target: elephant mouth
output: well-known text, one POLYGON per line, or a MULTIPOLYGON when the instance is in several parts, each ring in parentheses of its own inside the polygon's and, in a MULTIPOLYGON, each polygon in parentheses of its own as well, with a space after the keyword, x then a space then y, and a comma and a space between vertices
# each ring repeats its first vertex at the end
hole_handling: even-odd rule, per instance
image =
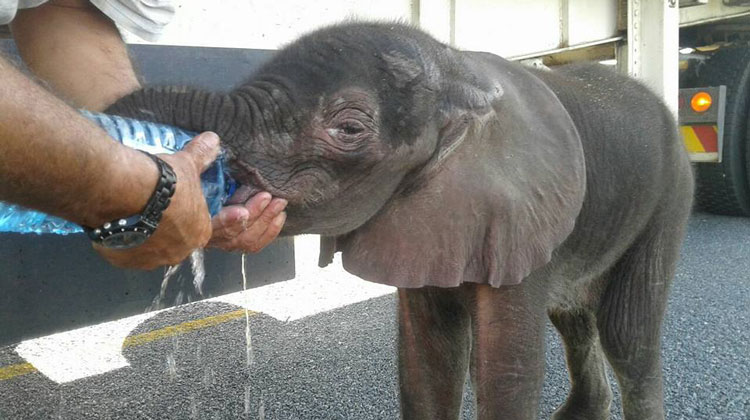
POLYGON ((271 187, 259 173, 256 169, 251 168, 244 164, 240 164, 242 168, 241 173, 237 174, 235 177, 239 184, 232 196, 228 199, 226 204, 243 204, 257 194, 261 192, 266 191, 277 197, 284 198, 276 188, 271 187))
POLYGON ((257 187, 250 185, 240 185, 226 202, 227 205, 239 204, 243 204, 254 196, 264 190, 257 187))

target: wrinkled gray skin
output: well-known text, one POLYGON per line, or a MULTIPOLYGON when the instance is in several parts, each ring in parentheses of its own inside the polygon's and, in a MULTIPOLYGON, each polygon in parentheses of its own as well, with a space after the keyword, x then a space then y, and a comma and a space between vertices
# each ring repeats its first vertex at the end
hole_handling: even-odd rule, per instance
POLYGON ((599 66, 570 66, 550 72, 533 71, 490 54, 455 51, 413 28, 399 25, 353 23, 319 30, 287 46, 245 83, 228 93, 209 93, 186 88, 148 88, 120 100, 108 112, 218 132, 229 152, 233 174, 245 187, 236 195, 237 202, 262 189, 289 200, 288 219, 283 234, 317 233, 323 235, 321 263, 326 264, 334 251, 342 251, 345 269, 365 279, 398 286, 399 353, 402 413, 405 419, 457 419, 466 373, 471 372, 479 419, 535 419, 543 377, 545 316, 549 316, 564 340, 573 388, 566 402, 555 414, 556 419, 607 419, 612 395, 605 376, 605 360, 614 368, 621 390, 627 420, 663 419, 660 349, 660 326, 691 201, 693 183, 690 167, 669 112, 652 93, 637 83, 599 66))

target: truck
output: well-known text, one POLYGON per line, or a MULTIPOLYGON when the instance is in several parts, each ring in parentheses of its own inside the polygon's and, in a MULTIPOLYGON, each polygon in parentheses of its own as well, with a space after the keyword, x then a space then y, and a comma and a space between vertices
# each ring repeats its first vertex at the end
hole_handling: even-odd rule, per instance
MULTIPOLYGON (((747 150, 750 90, 750 0, 406 0, 322 0, 315 2, 225 0, 211 3, 177 2, 177 15, 156 44, 123 32, 138 66, 149 83, 197 83, 209 88, 225 89, 238 82, 282 45, 315 28, 349 19, 396 20, 417 25, 440 40, 459 49, 489 52, 533 66, 552 67, 580 61, 596 61, 635 76, 660 95, 679 120, 680 128, 697 175, 696 202, 700 209, 727 215, 750 216, 750 154, 747 150)), ((8 234, 0 238, 0 264, 7 268, 0 276, 0 320, 12 328, 1 335, 0 344, 138 313, 158 294, 159 273, 139 273, 111 268, 92 253, 84 237, 39 237, 8 234)), ((253 285, 294 278, 294 242, 284 238, 250 260, 247 268, 253 285)), ((239 256, 213 251, 207 257, 207 282, 214 285, 213 295, 239 290, 239 256)), ((0 52, 14 54, 9 28, 0 26, 0 52)))
POLYGON ((748 151, 748 114, 750 102, 750 38, 749 1, 722 0, 700 4, 681 13, 680 28, 680 45, 682 53, 680 61, 680 88, 679 103, 680 130, 695 167, 696 179, 696 203, 699 208, 713 213, 738 216, 750 216, 750 155, 748 151))

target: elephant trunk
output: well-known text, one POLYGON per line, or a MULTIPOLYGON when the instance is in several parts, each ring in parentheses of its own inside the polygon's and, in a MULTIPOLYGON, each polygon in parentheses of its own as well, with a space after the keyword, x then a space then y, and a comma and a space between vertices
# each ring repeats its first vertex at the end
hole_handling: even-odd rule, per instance
POLYGON ((231 128, 234 115, 234 104, 227 94, 208 92, 192 88, 168 86, 162 87, 149 87, 132 93, 122 98, 106 109, 105 113, 171 125, 195 132, 208 131, 213 131, 221 135, 228 133, 231 128))
POLYGON ((195 132, 208 131, 216 132, 222 138, 222 144, 229 154, 230 158, 241 158, 256 154, 283 154, 290 141, 290 135, 298 126, 291 100, 281 91, 265 81, 246 84, 229 93, 215 93, 192 88, 169 86, 145 88, 125 96, 109 107, 105 112, 110 114, 172 125, 195 132))

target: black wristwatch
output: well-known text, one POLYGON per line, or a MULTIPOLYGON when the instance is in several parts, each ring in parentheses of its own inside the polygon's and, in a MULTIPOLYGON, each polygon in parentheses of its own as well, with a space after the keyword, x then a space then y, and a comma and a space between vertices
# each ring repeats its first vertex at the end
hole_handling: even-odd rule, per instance
POLYGON ((159 171, 159 178, 155 189, 141 214, 135 215, 130 217, 117 219, 95 228, 82 227, 92 241, 108 248, 119 249, 127 249, 136 247, 144 243, 155 231, 162 217, 163 213, 167 208, 174 193, 177 179, 173 169, 170 165, 158 157, 144 152, 148 156, 156 163, 159 171))

